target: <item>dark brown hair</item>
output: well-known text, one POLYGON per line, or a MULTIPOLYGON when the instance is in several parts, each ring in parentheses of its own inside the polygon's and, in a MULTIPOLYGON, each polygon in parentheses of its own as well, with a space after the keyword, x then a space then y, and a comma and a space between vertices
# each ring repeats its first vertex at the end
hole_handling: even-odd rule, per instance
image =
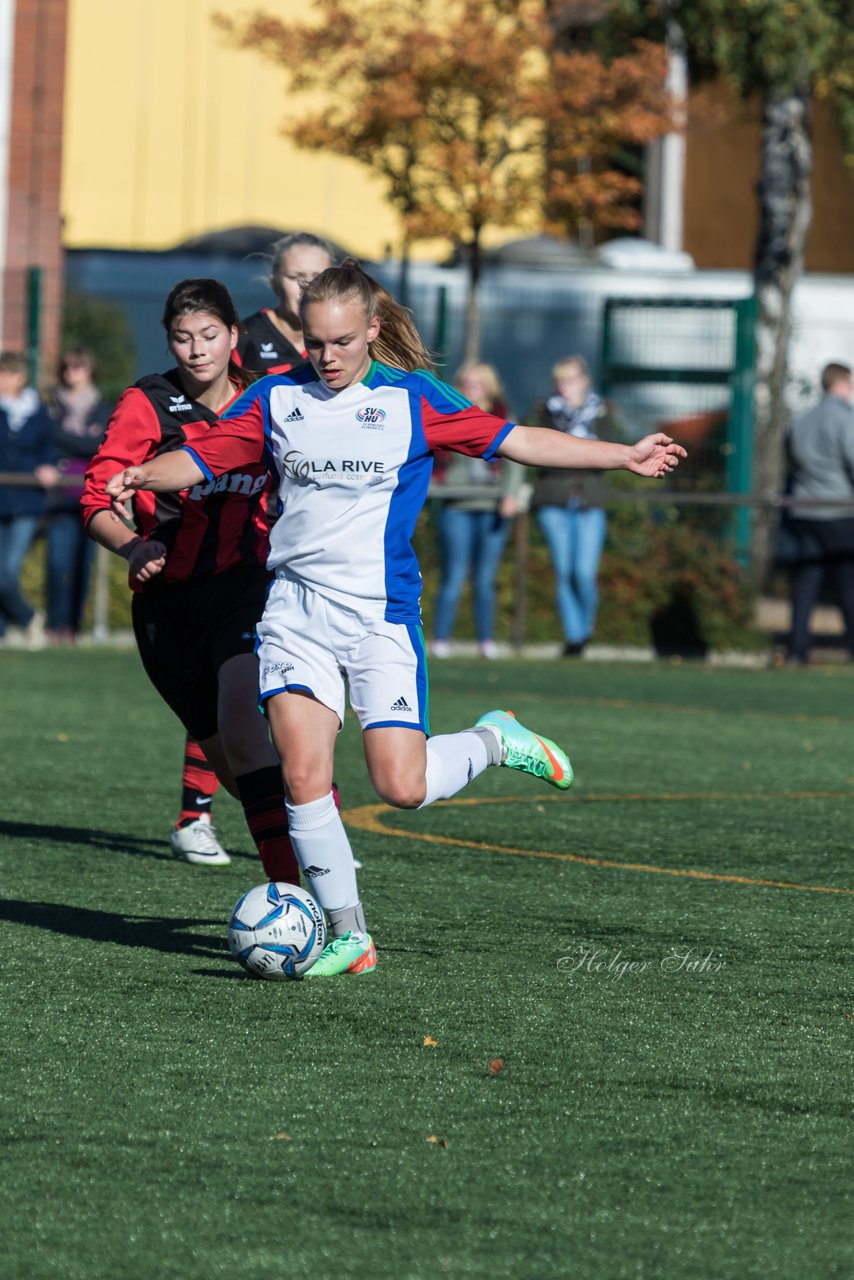
MULTIPOLYGON (((226 286, 216 279, 208 278, 188 278, 177 283, 170 291, 165 301, 161 321, 167 335, 171 335, 172 326, 177 317, 187 314, 210 313, 228 328, 236 327, 240 330, 243 326, 232 298, 226 286)), ((242 368, 230 358, 228 368, 228 378, 245 389, 255 380, 255 376, 242 368)))
POLYGON ((832 362, 825 366, 822 372, 821 379, 822 388, 826 392, 830 392, 835 385, 840 382, 852 379, 852 371, 851 367, 840 363, 832 362))

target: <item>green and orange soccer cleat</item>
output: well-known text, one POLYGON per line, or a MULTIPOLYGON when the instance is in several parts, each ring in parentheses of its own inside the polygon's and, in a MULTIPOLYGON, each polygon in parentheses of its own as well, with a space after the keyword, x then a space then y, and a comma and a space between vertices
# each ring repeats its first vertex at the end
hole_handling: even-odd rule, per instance
POLYGON ((304 974, 305 979, 316 977, 334 976, 340 974, 361 974, 370 972, 377 966, 377 952, 370 935, 361 935, 348 932, 342 936, 334 939, 328 943, 317 960, 304 974))
POLYGON ((488 727, 499 736, 501 747, 501 764, 506 767, 528 773, 541 778, 554 787, 564 790, 572 786, 573 772, 568 756, 558 745, 549 739, 541 737, 518 722, 512 712, 494 710, 480 717, 476 723, 477 728, 488 727))

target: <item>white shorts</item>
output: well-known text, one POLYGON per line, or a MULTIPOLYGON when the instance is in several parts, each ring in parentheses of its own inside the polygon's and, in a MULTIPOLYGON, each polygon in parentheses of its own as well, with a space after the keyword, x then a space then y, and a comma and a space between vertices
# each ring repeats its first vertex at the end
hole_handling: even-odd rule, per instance
POLYGON ((363 729, 393 726, 412 728, 429 734, 429 704, 426 653, 421 626, 370 620, 289 579, 277 578, 270 589, 263 615, 257 627, 261 703, 278 693, 289 691, 306 692, 331 709, 343 724, 345 709, 345 678, 349 689, 349 702, 363 729))

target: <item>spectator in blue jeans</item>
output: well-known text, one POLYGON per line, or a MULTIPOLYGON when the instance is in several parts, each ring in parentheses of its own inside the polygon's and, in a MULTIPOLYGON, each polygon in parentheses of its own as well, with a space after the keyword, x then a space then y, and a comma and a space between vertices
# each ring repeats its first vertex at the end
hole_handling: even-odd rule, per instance
MULTIPOLYGON (((531 505, 548 548, 555 575, 556 598, 563 635, 565 656, 580 656, 593 633, 598 605, 598 570, 606 535, 607 522, 604 504, 604 484, 602 472, 541 469, 534 484, 531 505)), ((582 356, 572 355, 558 361, 552 369, 554 392, 546 401, 536 406, 529 419, 531 424, 551 428, 577 437, 597 439, 608 410, 601 398, 592 391, 588 366, 582 356)))
POLYGON ((79 506, 84 474, 104 435, 110 412, 95 382, 95 362, 93 354, 85 348, 75 347, 65 351, 60 363, 59 381, 52 394, 50 407, 54 422, 53 436, 59 460, 58 467, 64 477, 79 477, 79 485, 56 487, 50 496, 47 535, 47 639, 54 644, 72 644, 78 635, 88 592, 90 574, 95 544, 84 531, 79 506))
MULTIPOLYGON (((524 479, 525 469, 514 462, 498 460, 494 462, 452 453, 437 455, 434 475, 440 504, 437 518, 441 571, 440 585, 434 607, 432 652, 435 657, 448 657, 452 631, 463 589, 471 571, 475 630, 479 655, 489 659, 497 657, 494 629, 496 577, 512 521, 518 510, 518 494, 524 479), (442 497, 443 486, 450 492, 447 498, 442 497)), ((490 365, 472 360, 460 367, 453 383, 470 402, 503 418, 508 418, 506 399, 496 370, 490 365)))
POLYGON ((28 360, 21 352, 2 352, 0 356, 0 472, 16 473, 32 482, 0 486, 0 639, 13 637, 8 632, 10 626, 17 629, 21 640, 32 647, 42 642, 41 620, 33 606, 21 595, 20 576, 25 557, 37 533, 45 505, 45 489, 55 484, 58 474, 53 464, 55 457, 48 411, 35 390, 28 385, 28 360))

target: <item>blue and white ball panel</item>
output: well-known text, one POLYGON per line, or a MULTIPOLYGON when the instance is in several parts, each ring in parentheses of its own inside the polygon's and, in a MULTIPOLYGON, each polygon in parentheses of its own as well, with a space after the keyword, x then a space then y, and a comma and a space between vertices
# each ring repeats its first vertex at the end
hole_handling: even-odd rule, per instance
POLYGON ((256 976, 277 979, 298 977, 315 963, 325 944, 326 936, 325 921, 320 907, 310 895, 299 887, 283 883, 271 883, 254 887, 240 899, 233 910, 228 929, 229 949, 242 966, 256 976))

